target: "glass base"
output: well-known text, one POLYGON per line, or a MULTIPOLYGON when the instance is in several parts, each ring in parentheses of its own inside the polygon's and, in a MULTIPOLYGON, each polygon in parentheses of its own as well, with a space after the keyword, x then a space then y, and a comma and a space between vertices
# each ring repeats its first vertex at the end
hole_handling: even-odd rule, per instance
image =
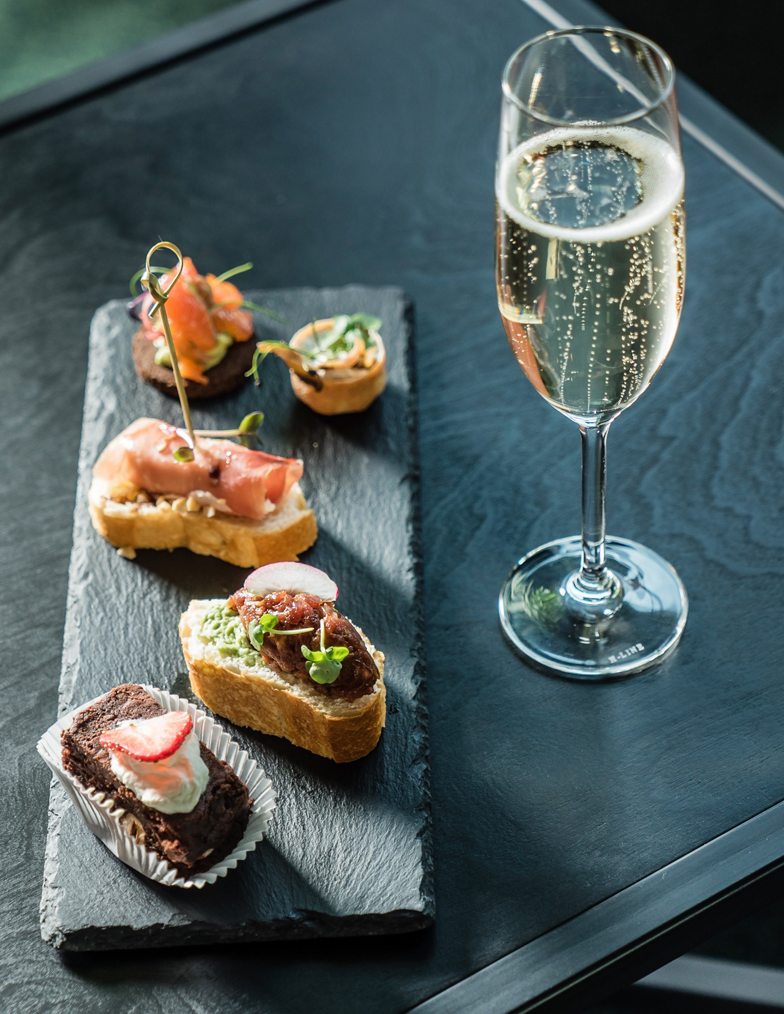
POLYGON ((572 537, 544 545, 523 557, 513 569, 502 587, 499 599, 499 613, 505 634, 516 648, 537 666, 573 679, 599 681, 621 678, 640 671, 665 657, 677 644, 684 628, 688 612, 688 601, 685 589, 675 570, 658 554, 632 541, 610 537, 606 538, 606 560, 608 568, 620 579, 623 591, 623 603, 610 618, 594 622, 580 621, 567 610, 565 592, 568 579, 581 566, 581 537, 572 537))

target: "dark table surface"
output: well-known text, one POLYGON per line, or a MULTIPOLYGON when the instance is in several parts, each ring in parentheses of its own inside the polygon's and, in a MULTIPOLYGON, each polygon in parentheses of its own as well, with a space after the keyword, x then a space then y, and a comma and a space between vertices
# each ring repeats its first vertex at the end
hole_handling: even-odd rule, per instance
MULTIPOLYGON (((526 1009, 539 999, 572 1009, 647 972, 778 889, 784 845, 781 606, 784 595, 784 412, 780 379, 784 370, 784 214, 705 147, 686 136, 689 271, 683 323, 673 350, 649 392, 616 425, 610 443, 609 527, 613 533, 646 542, 676 565, 689 591, 692 610, 681 647, 664 665, 627 682, 591 687, 544 677, 526 668, 500 638, 495 605, 499 585, 517 555, 579 526, 579 454, 576 430, 535 395, 510 355, 497 314, 493 284, 493 171, 501 68, 513 47, 549 26, 520 0, 337 0, 308 8, 8 131, 0 139, 0 383, 5 475, 0 488, 3 779, 0 1001, 8 1011, 261 1012, 488 1012, 526 1009), (95 307, 118 295, 158 236, 177 241, 206 270, 253 259, 253 287, 401 284, 416 305, 426 623, 437 912, 435 928, 405 937, 73 955, 57 954, 40 942, 38 923, 49 779, 33 745, 55 715, 89 320, 95 307)), ((564 0, 559 9, 586 17, 586 5, 564 0)))

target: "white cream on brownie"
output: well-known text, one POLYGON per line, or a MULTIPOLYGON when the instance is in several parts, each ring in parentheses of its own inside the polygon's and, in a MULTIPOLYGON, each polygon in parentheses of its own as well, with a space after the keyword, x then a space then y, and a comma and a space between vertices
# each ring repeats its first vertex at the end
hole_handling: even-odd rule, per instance
MULTIPOLYGON (((134 793, 141 802, 165 814, 188 813, 194 809, 209 780, 209 771, 200 754, 200 746, 196 732, 191 730, 181 745, 173 754, 160 760, 152 761, 138 760, 121 751, 108 748, 111 769, 120 782, 134 793)), ((144 719, 122 722, 117 728, 140 727, 155 719, 144 719)))

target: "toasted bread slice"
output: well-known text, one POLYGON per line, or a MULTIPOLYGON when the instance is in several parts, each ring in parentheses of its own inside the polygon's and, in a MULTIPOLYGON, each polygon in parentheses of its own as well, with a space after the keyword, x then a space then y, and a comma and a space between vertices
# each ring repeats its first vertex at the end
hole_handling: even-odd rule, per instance
POLYGON ((180 620, 179 631, 193 691, 212 711, 237 725, 250 727, 264 733, 286 738, 296 745, 342 764, 364 757, 377 745, 385 720, 384 657, 361 632, 380 674, 372 693, 351 701, 322 695, 306 681, 271 669, 260 658, 254 666, 233 657, 223 657, 213 642, 200 636, 204 616, 211 607, 226 600, 193 600, 180 620))
POLYGON ((318 534, 314 513, 307 506, 299 484, 294 484, 272 513, 259 520, 218 512, 211 508, 202 506, 190 497, 157 497, 155 502, 145 493, 122 484, 113 484, 94 478, 89 493, 89 508, 94 527, 111 544, 130 557, 135 549, 171 549, 185 547, 198 554, 212 556, 241 567, 257 567, 271 562, 296 560, 298 555, 313 544, 318 534))

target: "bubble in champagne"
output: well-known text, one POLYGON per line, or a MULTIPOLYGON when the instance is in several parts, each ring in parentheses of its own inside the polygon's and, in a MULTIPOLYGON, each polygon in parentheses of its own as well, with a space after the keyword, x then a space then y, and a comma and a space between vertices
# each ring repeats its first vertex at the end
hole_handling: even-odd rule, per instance
POLYGON ((519 205, 538 221, 573 228, 582 228, 605 225, 622 217, 642 200, 642 167, 640 161, 616 146, 596 142, 570 139, 540 151, 525 154, 517 167, 515 183, 519 205))
POLYGON ((666 355, 677 329, 683 289, 684 265, 683 226, 683 171, 677 152, 662 139, 629 127, 596 127, 593 131, 557 129, 527 140, 501 162, 497 180, 499 211, 497 267, 498 302, 513 351, 532 384, 551 404, 577 419, 608 418, 640 396, 666 355))

